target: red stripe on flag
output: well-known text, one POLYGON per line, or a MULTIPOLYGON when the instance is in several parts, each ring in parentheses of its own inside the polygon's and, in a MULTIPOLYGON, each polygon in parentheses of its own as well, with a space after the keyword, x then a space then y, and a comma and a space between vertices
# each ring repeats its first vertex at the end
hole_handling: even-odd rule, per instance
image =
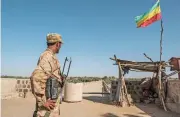
POLYGON ((142 23, 139 27, 146 27, 156 21, 161 19, 161 13, 154 15, 153 17, 149 19, 142 23))

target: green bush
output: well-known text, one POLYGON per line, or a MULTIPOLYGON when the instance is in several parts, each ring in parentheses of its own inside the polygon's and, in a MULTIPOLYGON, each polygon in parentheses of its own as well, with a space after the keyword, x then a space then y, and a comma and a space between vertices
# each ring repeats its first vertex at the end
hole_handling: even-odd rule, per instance
POLYGON ((113 76, 109 77, 105 76, 101 79, 104 80, 106 84, 110 84, 111 82, 112 81, 118 79, 113 76))
POLYGON ((84 82, 82 83, 87 82, 97 81, 101 80, 101 78, 95 77, 69 77, 71 78, 67 79, 67 82, 76 83, 77 83, 84 82))
POLYGON ((30 77, 17 76, 14 76, 2 75, 1 78, 9 78, 20 79, 18 78, 23 79, 29 79, 30 77))

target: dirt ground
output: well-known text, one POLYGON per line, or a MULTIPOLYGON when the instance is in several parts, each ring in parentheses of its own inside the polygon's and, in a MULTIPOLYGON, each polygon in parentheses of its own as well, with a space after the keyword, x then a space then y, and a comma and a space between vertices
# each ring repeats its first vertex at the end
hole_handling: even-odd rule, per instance
MULTIPOLYGON (((166 112, 161 108, 155 105, 149 104, 135 104, 134 106, 128 107, 117 107, 109 103, 108 104, 107 98, 102 98, 102 96, 97 94, 83 94, 83 100, 80 102, 73 103, 69 103, 63 102, 61 105, 61 117, 180 117, 180 114, 178 114, 170 112, 166 112)), ((33 112, 35 108, 35 100, 33 96, 30 96, 26 98, 18 98, 5 100, 1 100, 1 117, 32 117, 33 112)), ((84 85, 83 92, 100 92, 101 90, 101 82, 97 82, 95 83, 91 83, 84 85)))

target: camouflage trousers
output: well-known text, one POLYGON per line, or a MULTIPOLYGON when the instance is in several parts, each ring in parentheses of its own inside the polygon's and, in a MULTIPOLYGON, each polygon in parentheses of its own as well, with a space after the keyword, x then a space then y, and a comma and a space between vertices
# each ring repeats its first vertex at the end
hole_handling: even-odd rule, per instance
POLYGON ((60 104, 59 104, 56 106, 55 107, 53 110, 49 111, 45 109, 42 109, 41 107, 41 109, 36 106, 36 110, 34 112, 33 117, 60 117, 60 104))

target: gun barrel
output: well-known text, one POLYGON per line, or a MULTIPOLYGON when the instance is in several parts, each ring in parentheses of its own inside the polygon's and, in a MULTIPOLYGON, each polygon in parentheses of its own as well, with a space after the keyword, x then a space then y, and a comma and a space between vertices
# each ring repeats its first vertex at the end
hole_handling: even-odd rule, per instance
POLYGON ((64 63, 62 74, 64 73, 65 65, 66 65, 66 61, 68 61, 67 57, 66 56, 64 63))
POLYGON ((68 69, 67 75, 66 78, 68 76, 71 64, 72 61, 70 57, 70 61, 68 69))

